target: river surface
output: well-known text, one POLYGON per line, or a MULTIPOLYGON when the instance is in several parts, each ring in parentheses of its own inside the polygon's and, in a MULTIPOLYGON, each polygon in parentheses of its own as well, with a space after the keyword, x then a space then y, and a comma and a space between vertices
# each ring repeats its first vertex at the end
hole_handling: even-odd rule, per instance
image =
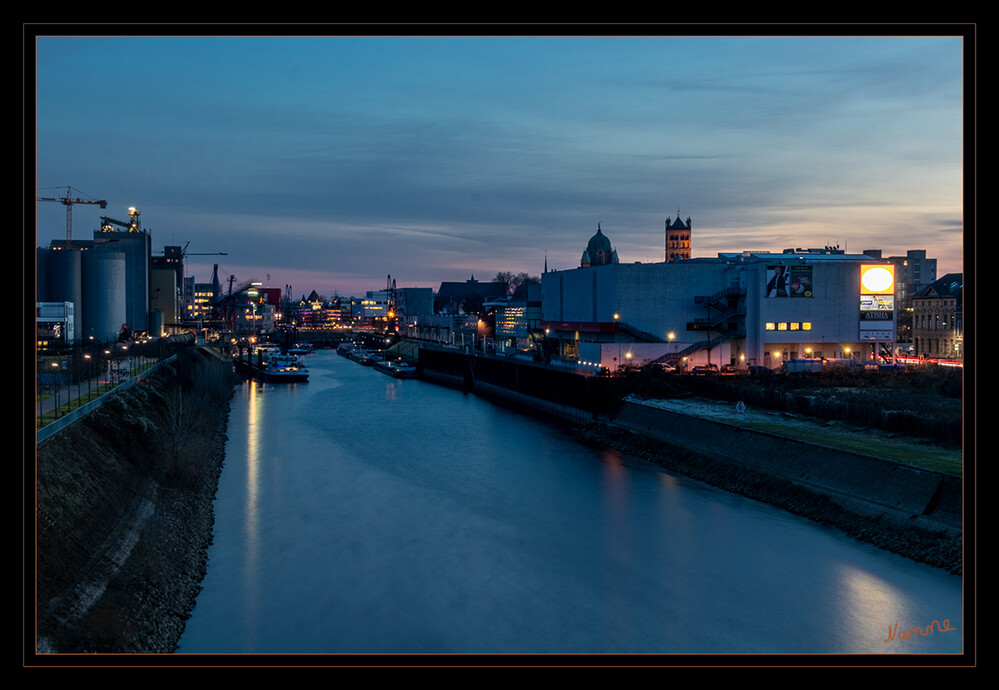
POLYGON ((242 383, 232 403, 226 459, 215 504, 215 534, 203 588, 179 646, 178 653, 347 653, 862 653, 866 654, 961 653, 964 641, 962 578, 879 550, 779 510, 666 472, 644 460, 579 444, 558 425, 496 405, 475 396, 419 380, 397 380, 323 349, 308 357, 311 379, 303 384, 242 383), (902 632, 918 626, 928 635, 889 637, 893 626, 902 632))

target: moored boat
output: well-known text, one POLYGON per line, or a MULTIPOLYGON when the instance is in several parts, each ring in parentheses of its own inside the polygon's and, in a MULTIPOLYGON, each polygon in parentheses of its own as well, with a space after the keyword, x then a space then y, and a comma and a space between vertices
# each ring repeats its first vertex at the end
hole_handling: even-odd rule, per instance
POLYGON ((417 370, 411 363, 401 360, 389 360, 385 361, 375 362, 373 366, 377 370, 397 378, 416 378, 418 374, 417 370))
POLYGON ((354 348, 348 355, 350 359, 365 366, 370 366, 374 364, 374 359, 370 353, 363 349, 354 348))
POLYGON ((265 361, 260 370, 262 379, 267 382, 303 382, 308 380, 309 370, 300 360, 297 355, 276 355, 265 361))

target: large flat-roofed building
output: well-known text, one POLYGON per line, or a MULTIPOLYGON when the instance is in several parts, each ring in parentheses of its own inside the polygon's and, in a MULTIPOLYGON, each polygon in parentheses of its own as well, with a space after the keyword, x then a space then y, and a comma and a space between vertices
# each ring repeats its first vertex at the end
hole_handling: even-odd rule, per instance
POLYGON ((869 361, 882 344, 895 342, 894 265, 866 255, 849 255, 832 248, 777 252, 748 252, 658 263, 609 264, 543 274, 542 279, 542 324, 559 358, 612 369, 625 363, 640 363, 655 360, 687 368, 700 364, 777 367, 789 360, 830 358, 869 361), (878 269, 862 282, 864 267, 878 269), (888 284, 871 280, 875 273, 888 284))

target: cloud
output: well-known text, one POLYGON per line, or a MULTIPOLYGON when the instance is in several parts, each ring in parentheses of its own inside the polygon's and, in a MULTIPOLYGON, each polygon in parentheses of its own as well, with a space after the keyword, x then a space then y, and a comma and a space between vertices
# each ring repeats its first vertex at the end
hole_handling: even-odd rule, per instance
MULTIPOLYGON (((962 197, 961 41, 954 37, 674 37, 254 38, 49 38, 38 43, 38 186, 69 184, 109 201, 113 210, 139 205, 147 226, 158 229, 153 245, 191 240, 230 251, 236 265, 336 275, 369 271, 376 288, 389 272, 429 275, 470 268, 537 272, 546 251, 553 265, 569 268, 600 221, 623 257, 657 260, 664 218, 677 212, 695 219, 695 250, 741 251, 796 237, 790 244, 815 246, 836 237, 901 253, 929 227, 926 248, 959 262, 960 246, 936 224, 960 216, 962 197)), ((59 236, 64 221, 56 208, 40 210, 40 237, 59 236)), ((81 233, 96 225, 95 216, 80 211, 81 233)))

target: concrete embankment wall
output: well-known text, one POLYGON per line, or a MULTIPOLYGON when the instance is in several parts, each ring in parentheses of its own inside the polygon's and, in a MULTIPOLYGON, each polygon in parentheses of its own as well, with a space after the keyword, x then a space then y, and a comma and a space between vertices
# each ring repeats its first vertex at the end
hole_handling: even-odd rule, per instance
POLYGON ((954 529, 961 528, 962 490, 960 477, 916 468, 889 460, 846 452, 634 402, 626 402, 612 420, 612 424, 660 439, 669 444, 701 454, 707 454, 832 496, 855 512, 868 515, 888 515, 934 527, 944 526, 954 529))
POLYGON ((584 377, 573 373, 510 358, 475 355, 452 350, 421 348, 419 352, 419 365, 424 379, 522 407, 559 419, 576 423, 592 420, 599 412, 603 401, 602 388, 605 381, 592 377, 584 377))

